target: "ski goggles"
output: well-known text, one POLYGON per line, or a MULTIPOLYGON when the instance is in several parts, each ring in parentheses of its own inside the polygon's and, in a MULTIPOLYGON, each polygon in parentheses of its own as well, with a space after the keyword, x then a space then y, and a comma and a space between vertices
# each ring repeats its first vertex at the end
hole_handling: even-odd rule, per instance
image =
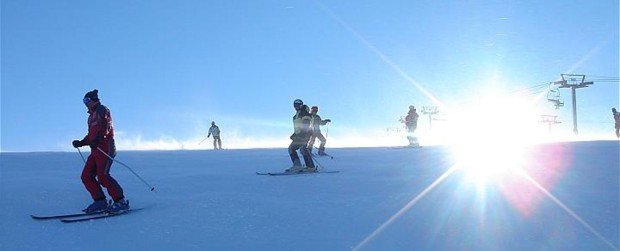
POLYGON ((92 99, 88 97, 84 97, 86 98, 83 98, 83 102, 84 104, 88 104, 91 100, 92 99))

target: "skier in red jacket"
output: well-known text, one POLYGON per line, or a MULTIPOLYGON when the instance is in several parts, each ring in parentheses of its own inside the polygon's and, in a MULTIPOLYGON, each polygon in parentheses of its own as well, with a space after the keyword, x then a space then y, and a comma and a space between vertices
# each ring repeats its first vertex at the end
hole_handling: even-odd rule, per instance
POLYGON ((91 152, 85 164, 81 177, 83 183, 94 201, 83 211, 87 213, 98 213, 103 212, 118 213, 129 209, 129 202, 124 198, 123 190, 116 180, 109 173, 113 160, 106 155, 114 158, 116 154, 112 118, 109 109, 100 103, 98 96, 98 89, 86 93, 83 99, 84 104, 87 106, 89 115, 88 120, 88 134, 81 140, 75 140, 71 143, 76 148, 87 145, 91 147, 91 152), (106 201, 106 197, 101 187, 105 187, 112 198, 114 202, 110 204, 106 201))

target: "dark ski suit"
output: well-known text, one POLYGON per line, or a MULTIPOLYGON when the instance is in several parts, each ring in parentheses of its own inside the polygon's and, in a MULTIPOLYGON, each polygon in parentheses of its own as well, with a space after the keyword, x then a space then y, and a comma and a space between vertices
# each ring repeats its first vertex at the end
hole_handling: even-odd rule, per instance
POLYGON ((311 118, 309 113, 307 110, 307 106, 303 105, 296 113, 293 117, 294 129, 294 133, 289 137, 292 141, 288 149, 289 154, 294 166, 301 166, 301 162, 297 152, 298 148, 299 149, 304 159, 307 168, 314 168, 315 166, 313 162, 312 157, 307 147, 308 141, 312 135, 311 126, 310 128, 311 118))
POLYGON ((419 116, 414 108, 409 110, 408 114, 405 118, 404 122, 407 128, 407 138, 410 144, 411 145, 418 144, 416 139, 413 135, 415 131, 417 128, 417 123, 419 116))

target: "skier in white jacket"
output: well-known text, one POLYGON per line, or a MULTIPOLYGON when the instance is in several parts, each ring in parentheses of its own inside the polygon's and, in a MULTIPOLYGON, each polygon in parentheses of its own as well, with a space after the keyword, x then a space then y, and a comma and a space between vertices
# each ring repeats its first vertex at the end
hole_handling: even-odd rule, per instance
POLYGON ((212 121, 211 125, 212 125, 209 130, 207 138, 213 135, 214 142, 213 140, 214 151, 215 150, 220 150, 222 149, 221 144, 220 134, 220 130, 218 126, 216 126, 214 121, 212 121))

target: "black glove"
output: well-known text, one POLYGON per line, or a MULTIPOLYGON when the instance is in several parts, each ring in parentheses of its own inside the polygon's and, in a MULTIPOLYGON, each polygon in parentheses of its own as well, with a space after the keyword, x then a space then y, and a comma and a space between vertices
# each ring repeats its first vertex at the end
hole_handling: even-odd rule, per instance
POLYGON ((84 144, 81 140, 75 140, 73 141, 72 142, 73 147, 77 148, 85 145, 84 144))
POLYGON ((325 122, 330 123, 331 123, 331 119, 326 119, 325 122))

